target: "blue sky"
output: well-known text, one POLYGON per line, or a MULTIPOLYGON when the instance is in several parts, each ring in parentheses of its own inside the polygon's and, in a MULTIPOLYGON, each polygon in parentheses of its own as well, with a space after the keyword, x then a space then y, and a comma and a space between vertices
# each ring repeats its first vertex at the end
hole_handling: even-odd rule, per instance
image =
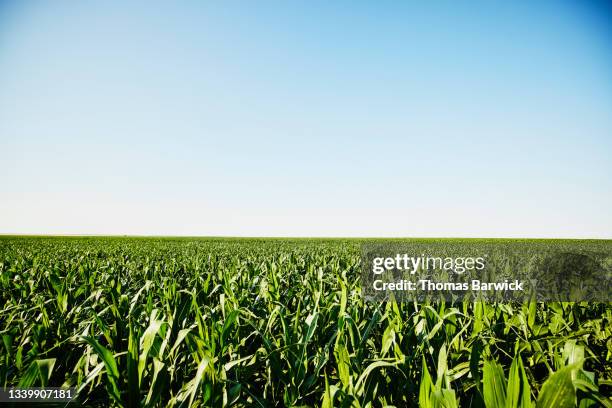
POLYGON ((3 2, 0 8, 0 233, 291 236, 612 237, 612 37, 609 8, 597 2, 417 2, 132 2, 3 2))

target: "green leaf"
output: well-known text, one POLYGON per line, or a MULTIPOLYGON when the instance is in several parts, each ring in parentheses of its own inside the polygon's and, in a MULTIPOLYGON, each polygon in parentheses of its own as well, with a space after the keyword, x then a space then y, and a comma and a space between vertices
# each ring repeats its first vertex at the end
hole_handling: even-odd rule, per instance
POLYGON ((155 338, 161 327, 163 322, 162 320, 157 320, 157 311, 155 308, 151 313, 149 325, 140 339, 140 345, 141 351, 139 356, 138 369, 138 378, 141 383, 144 370, 146 366, 146 362, 148 354, 154 342, 155 338))
POLYGON ((203 378, 204 378, 205 372, 209 370, 209 365, 213 363, 209 356, 204 356, 201 361, 198 367, 195 378, 190 382, 188 388, 189 402, 188 406, 193 406, 193 401, 197 393, 200 384, 203 378))
POLYGON ((162 393, 166 386, 169 382, 168 374, 166 369, 165 364, 155 357, 153 359, 153 374, 151 382, 151 386, 147 395, 145 402, 145 407, 155 406, 160 398, 162 393))
POLYGON ((36 361, 33 361, 30 365, 21 378, 18 384, 18 388, 28 388, 33 386, 39 376, 39 370, 38 365, 36 361))
POLYGON ((431 407, 436 408, 457 408, 458 406, 457 400, 455 395, 455 391, 451 389, 444 389, 440 390, 437 390, 432 393, 431 398, 431 407))
POLYGON ((351 383, 350 368, 350 357, 345 345, 342 343, 338 343, 335 348, 335 355, 337 364, 338 374, 342 384, 344 387, 348 387, 351 383))
POLYGON ((367 378, 373 370, 378 368, 385 367, 396 367, 396 363, 392 362, 382 361, 375 361, 369 365, 363 372, 358 379, 355 387, 358 392, 361 388, 367 378))
POLYGON ((46 387, 49 379, 50 379, 56 361, 55 357, 50 359, 36 360, 41 381, 41 386, 46 387))
POLYGON ((435 386, 436 390, 439 391, 442 389, 442 385, 446 383, 446 388, 450 388, 450 384, 445 381, 446 377, 447 367, 447 355, 446 344, 443 344, 439 351, 438 355, 437 376, 435 386))
POLYGON ((537 408, 557 408, 574 407, 576 404, 576 392, 572 380, 573 373, 580 367, 581 363, 577 363, 565 367, 552 374, 545 382, 542 387, 536 404, 537 408))
POLYGON ((532 406, 530 385, 520 356, 517 352, 512 362, 508 378, 506 408, 523 408, 532 406))
POLYGON ((419 387, 419 406, 422 408, 427 408, 431 407, 431 394, 433 390, 433 384, 424 356, 422 359, 422 370, 421 379, 419 387))
POLYGON ((121 403, 121 399, 118 387, 119 371, 116 362, 112 353, 98 342, 96 339, 87 336, 83 336, 82 339, 89 344, 104 364, 109 383, 107 385, 109 392, 116 402, 121 403))
POLYGON ((129 327, 128 349, 127 358, 127 365, 128 393, 129 407, 136 407, 139 405, 140 397, 140 380, 138 374, 138 348, 139 342, 131 321, 129 327))
POLYGON ((483 396, 486 407, 491 408, 506 407, 506 381, 502 367, 497 362, 493 361, 485 360, 483 368, 483 396))

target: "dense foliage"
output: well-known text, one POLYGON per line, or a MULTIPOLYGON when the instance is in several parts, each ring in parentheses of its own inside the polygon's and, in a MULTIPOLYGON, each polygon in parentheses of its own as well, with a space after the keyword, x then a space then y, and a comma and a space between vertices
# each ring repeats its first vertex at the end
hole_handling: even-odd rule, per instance
MULTIPOLYGON (((599 303, 552 303, 494 304, 474 302, 430 303, 364 302, 360 287, 360 240, 82 238, 1 237, 0 248, 0 386, 76 386, 81 404, 105 406, 357 406, 536 406, 609 406, 612 381, 612 305, 599 303)), ((553 245, 610 249, 610 241, 521 241, 527 247, 553 245)), ((437 245, 490 245, 492 241, 440 240, 437 245)), ((495 245, 512 245, 513 241, 495 241, 495 245)))

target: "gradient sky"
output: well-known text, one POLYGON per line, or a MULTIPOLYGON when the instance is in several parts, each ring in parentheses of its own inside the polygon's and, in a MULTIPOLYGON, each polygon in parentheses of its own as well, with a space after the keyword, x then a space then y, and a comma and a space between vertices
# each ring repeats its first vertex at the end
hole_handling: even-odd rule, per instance
POLYGON ((0 233, 291 236, 612 237, 612 28, 610 9, 598 3, 553 1, 531 2, 303 2, 157 2, 3 2, 0 7, 0 233))

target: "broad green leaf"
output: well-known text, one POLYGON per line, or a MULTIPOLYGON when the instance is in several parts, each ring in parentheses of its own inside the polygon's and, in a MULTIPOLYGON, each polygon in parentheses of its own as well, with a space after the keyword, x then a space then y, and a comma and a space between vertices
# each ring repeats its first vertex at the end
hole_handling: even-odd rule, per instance
POLYGON ((491 408, 502 407, 506 406, 506 381, 502 367, 497 362, 489 360, 485 360, 483 367, 483 396, 486 407, 491 408))
POLYGON ((421 378, 419 386, 419 406, 422 408, 427 408, 431 407, 431 394, 434 388, 432 380, 424 357, 423 356, 422 361, 421 378))
POLYGON ((567 408, 576 406, 576 393, 572 379, 572 375, 580 366, 581 362, 564 367, 551 375, 542 386, 536 404, 537 408, 567 408))
POLYGON ((56 362, 56 358, 46 359, 36 360, 38 367, 42 387, 47 387, 48 381, 51 377, 54 366, 56 362))

